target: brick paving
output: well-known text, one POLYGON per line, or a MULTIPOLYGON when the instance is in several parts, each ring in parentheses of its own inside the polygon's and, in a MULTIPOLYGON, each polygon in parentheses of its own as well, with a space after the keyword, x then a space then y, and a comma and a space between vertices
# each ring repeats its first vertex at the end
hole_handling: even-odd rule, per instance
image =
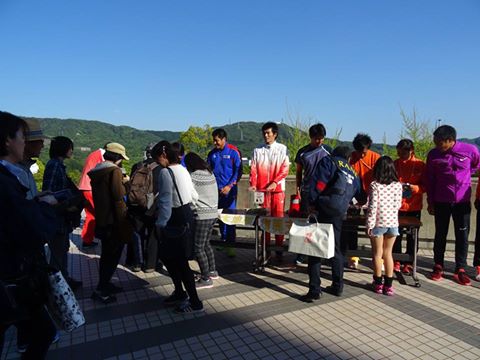
MULTIPOLYGON (((480 359, 480 282, 473 281, 473 287, 463 287, 453 282, 451 275, 441 282, 430 281, 425 276, 431 268, 432 250, 419 251, 419 273, 421 288, 415 288, 411 279, 400 279, 394 283, 397 293, 392 297, 378 295, 369 290, 371 279, 370 260, 362 259, 359 271, 345 271, 346 286, 344 295, 340 298, 324 293, 320 300, 310 304, 301 303, 297 298, 307 291, 308 278, 305 266, 294 267, 285 265, 268 267, 265 273, 257 274, 252 272, 253 250, 237 249, 237 258, 229 259, 224 252, 215 251, 220 278, 214 281, 214 288, 198 290, 207 312, 194 315, 178 315, 162 305, 162 301, 173 289, 169 277, 157 274, 133 273, 120 265, 112 281, 124 288, 115 304, 105 305, 92 301, 90 295, 98 279, 98 256, 100 249, 82 251, 78 234, 72 236, 70 263, 72 277, 83 279, 83 288, 77 291, 77 297, 84 311, 87 324, 71 333, 61 333, 61 340, 50 348, 48 359, 234 359, 480 359)), ((19 359, 15 347, 15 329, 9 328, 2 359, 19 359)), ((330 284, 329 267, 322 267, 322 287, 330 284)), ((454 252, 447 252, 447 272, 453 270, 454 252)), ((285 259, 285 264, 294 260, 291 256, 285 259)))

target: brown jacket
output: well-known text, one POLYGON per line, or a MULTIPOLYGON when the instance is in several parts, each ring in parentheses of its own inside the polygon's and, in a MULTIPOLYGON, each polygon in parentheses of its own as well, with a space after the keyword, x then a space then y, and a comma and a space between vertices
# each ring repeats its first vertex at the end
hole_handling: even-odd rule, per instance
POLYGON ((96 226, 103 227, 113 226, 113 230, 120 236, 122 242, 128 242, 131 238, 131 227, 127 215, 127 207, 124 200, 126 194, 126 190, 122 181, 123 177, 120 168, 111 162, 107 162, 100 163, 88 173, 91 180, 92 192, 95 210, 96 226))

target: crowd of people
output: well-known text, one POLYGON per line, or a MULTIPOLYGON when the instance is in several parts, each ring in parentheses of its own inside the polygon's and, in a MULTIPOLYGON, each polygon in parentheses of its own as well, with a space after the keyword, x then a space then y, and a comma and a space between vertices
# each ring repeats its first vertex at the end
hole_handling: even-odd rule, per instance
MULTIPOLYGON (((44 306, 45 297, 26 297, 24 279, 33 278, 37 268, 47 263, 61 272, 73 290, 83 285, 69 274, 68 257, 71 230, 80 225, 80 210, 86 211, 81 235, 83 248, 88 249, 101 244, 98 283, 91 298, 102 303, 112 303, 123 289, 111 279, 127 246, 126 263, 133 272, 160 272, 171 276, 175 291, 162 302, 178 313, 203 312, 203 305, 196 290, 211 287, 219 276, 215 262, 215 252, 210 244, 213 228, 217 220, 227 256, 235 257, 236 228, 218 220, 218 209, 236 209, 239 181, 242 175, 242 157, 237 147, 229 143, 225 129, 215 129, 212 134, 213 148, 205 159, 192 151, 185 155, 183 144, 164 141, 147 145, 143 161, 133 166, 130 176, 124 171, 122 163, 129 160, 125 146, 111 141, 88 155, 78 186, 68 177, 64 161, 73 155, 74 145, 71 139, 60 135, 50 140, 49 161, 44 172, 41 192, 37 187, 31 170, 43 147, 45 138, 37 120, 25 120, 5 112, 0 112, 0 182, 2 186, 0 212, 0 276, 2 308, 6 309, 13 295, 24 314, 10 319, 3 310, 0 328, 0 347, 6 330, 11 325, 17 326, 17 346, 24 358, 43 358, 52 342, 59 339, 55 327, 44 306), (197 260, 200 271, 196 275, 188 262, 197 260)), ((435 146, 429 153, 425 163, 416 157, 412 140, 403 138, 396 146, 398 160, 371 151, 372 139, 366 134, 357 134, 353 141, 353 152, 346 145, 332 149, 325 145, 326 129, 321 123, 309 128, 310 143, 298 150, 294 160, 296 165, 296 198, 301 205, 293 216, 308 217, 315 215, 316 221, 333 224, 335 243, 334 256, 331 260, 332 284, 323 290, 340 297, 344 290, 343 266, 357 267, 359 258, 346 259, 347 250, 357 247, 358 233, 350 229, 341 229, 347 212, 365 212, 365 232, 371 240, 373 269, 372 291, 389 296, 394 295, 393 272, 412 273, 412 262, 395 262, 392 254, 402 252, 399 216, 421 217, 424 192, 427 196, 428 212, 435 217, 434 262, 431 279, 437 281, 443 278, 446 243, 449 221, 452 216, 455 229, 455 281, 462 285, 471 285, 471 280, 466 271, 471 208, 471 178, 480 168, 480 157, 478 147, 457 141, 456 130, 448 125, 439 126, 433 134, 435 146)), ((285 180, 289 172, 290 162, 287 147, 277 141, 279 130, 277 123, 267 122, 262 127, 263 143, 253 150, 249 178, 249 191, 263 194, 263 205, 270 217, 285 217, 285 180)), ((296 259, 297 264, 308 261, 309 291, 300 299, 310 303, 321 297, 320 258, 311 256, 306 259, 300 254, 296 259)), ((480 217, 477 212, 474 263, 476 280, 480 281, 480 217)), ((275 235, 275 261, 283 262, 283 236, 275 235)), ((412 256, 417 250, 409 234, 405 252, 412 256)), ((480 204, 480 188, 477 187, 475 206, 480 204)), ((39 283, 40 293, 46 285, 39 283)))

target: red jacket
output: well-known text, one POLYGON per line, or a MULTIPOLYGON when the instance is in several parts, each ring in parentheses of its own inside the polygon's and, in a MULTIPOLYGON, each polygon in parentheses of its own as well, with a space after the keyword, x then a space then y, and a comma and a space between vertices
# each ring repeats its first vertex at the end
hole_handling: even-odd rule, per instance
POLYGON ((83 191, 90 191, 92 190, 90 182, 90 177, 86 174, 91 170, 99 163, 104 161, 103 157, 104 149, 97 149, 91 153, 87 156, 79 183, 78 188, 83 191))

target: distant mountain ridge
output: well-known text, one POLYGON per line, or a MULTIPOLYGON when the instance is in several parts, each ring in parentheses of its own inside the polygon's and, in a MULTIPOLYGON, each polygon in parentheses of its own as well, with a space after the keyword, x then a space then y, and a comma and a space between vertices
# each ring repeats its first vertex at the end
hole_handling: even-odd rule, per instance
MULTIPOLYGON (((141 130, 128 126, 119 126, 99 121, 91 120, 47 118, 38 118, 46 135, 50 137, 61 135, 71 138, 74 142, 76 149, 83 148, 84 152, 89 148, 93 150, 103 146, 106 142, 113 141, 122 143, 133 160, 140 160, 146 145, 150 143, 155 143, 161 140, 175 141, 179 139, 181 132, 162 130, 141 130)), ((253 149, 263 142, 261 134, 261 127, 264 123, 249 121, 220 126, 227 131, 229 141, 237 146, 241 151, 243 155, 249 157, 253 149)), ((279 127, 279 141, 283 143, 289 140, 291 127, 287 124, 281 123, 279 127)), ((474 144, 480 147, 480 137, 472 139, 459 139, 459 140, 474 144)), ((382 152, 383 144, 373 144, 371 149, 382 152)), ((338 140, 338 144, 351 146, 351 141, 344 141, 338 140)), ((74 155, 78 158, 83 158, 87 155, 76 151, 74 155)), ((44 155, 49 152, 44 151, 44 155)))

